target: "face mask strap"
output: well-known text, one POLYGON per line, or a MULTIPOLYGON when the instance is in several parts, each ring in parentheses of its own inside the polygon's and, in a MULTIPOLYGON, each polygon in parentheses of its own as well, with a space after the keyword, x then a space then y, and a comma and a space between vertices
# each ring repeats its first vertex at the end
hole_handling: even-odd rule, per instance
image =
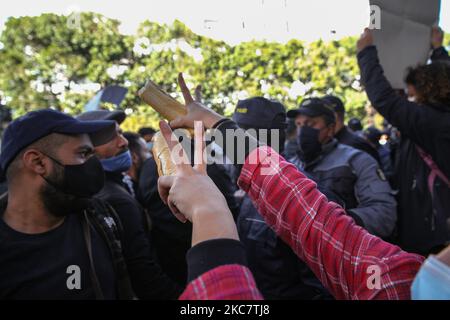
MULTIPOLYGON (((61 186, 56 185, 56 184, 47 178, 42 175, 40 175, 46 182, 48 184, 60 192, 66 195, 69 195, 61 189, 61 186)), ((65 166, 65 165, 61 163, 61 162, 44 152, 39 150, 39 151, 54 162, 60 166, 64 168, 65 166)))
POLYGON ((66 165, 63 164, 59 161, 53 157, 44 152, 40 150, 38 151, 40 152, 50 159, 54 162, 63 167, 66 165))

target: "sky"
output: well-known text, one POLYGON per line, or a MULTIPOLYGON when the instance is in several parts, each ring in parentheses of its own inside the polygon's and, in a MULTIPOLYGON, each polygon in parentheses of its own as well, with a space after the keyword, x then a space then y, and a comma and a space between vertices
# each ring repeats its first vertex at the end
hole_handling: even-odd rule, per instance
MULTIPOLYGON (((321 38, 327 40, 360 33, 367 24, 369 15, 368 6, 368 0, 259 0, 130 0, 123 1, 86 0, 16 0, 12 1, 2 1, 0 8, 0 31, 8 17, 13 16, 37 15, 48 12, 62 14, 68 14, 74 11, 93 11, 121 21, 121 33, 133 34, 140 23, 146 19, 162 23, 170 23, 175 19, 182 21, 195 32, 216 39, 220 39, 232 44, 253 39, 263 39, 274 41, 284 42, 292 38, 308 41, 312 41, 321 38)), ((442 0, 440 24, 444 30, 450 31, 450 0, 442 0)))

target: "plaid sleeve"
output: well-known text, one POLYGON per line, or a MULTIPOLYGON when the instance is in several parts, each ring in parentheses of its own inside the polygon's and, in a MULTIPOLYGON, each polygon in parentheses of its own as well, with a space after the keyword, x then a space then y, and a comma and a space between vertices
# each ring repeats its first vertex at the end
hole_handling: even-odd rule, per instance
POLYGON ((262 297, 257 288, 253 277, 249 269, 243 266, 235 264, 236 265, 226 265, 215 268, 203 274, 189 283, 187 287, 179 299, 182 300, 262 300, 262 297))
POLYGON ((337 299, 410 299, 410 285, 424 260, 421 256, 404 252, 398 247, 383 241, 355 224, 352 218, 346 215, 343 209, 336 204, 327 200, 325 196, 318 191, 315 183, 307 178, 292 165, 285 160, 269 147, 262 147, 255 150, 247 157, 238 182, 241 188, 248 193, 253 202, 266 221, 275 231, 313 271, 321 281, 337 299))

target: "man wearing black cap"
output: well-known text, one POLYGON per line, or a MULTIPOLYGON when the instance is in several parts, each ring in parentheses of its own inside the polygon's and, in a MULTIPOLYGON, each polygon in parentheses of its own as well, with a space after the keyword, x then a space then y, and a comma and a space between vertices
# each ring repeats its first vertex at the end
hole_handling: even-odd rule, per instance
POLYGON ((321 99, 327 104, 332 106, 334 110, 336 122, 334 138, 340 143, 344 144, 363 151, 370 155, 380 163, 378 152, 367 142, 363 138, 352 132, 348 128, 344 123, 345 113, 345 108, 343 102, 338 97, 331 95, 326 96, 321 99))
POLYGON ((132 194, 132 190, 124 181, 124 173, 128 171, 132 164, 131 154, 128 148, 128 142, 123 135, 120 125, 126 118, 125 112, 118 110, 114 111, 98 110, 86 112, 78 116, 79 120, 87 121, 98 120, 114 120, 116 129, 114 137, 108 143, 96 146, 94 150, 105 172, 105 185, 96 197, 109 203, 117 213, 123 226, 124 232, 124 254, 130 275, 131 283, 135 292, 139 298, 154 299, 176 299, 181 292, 180 288, 168 277, 163 273, 159 265, 155 262, 149 242, 150 236, 146 228, 148 220, 143 209, 132 194))
POLYGON ((104 175, 100 162, 93 154, 93 148, 110 140, 114 133, 114 121, 95 121, 81 122, 65 114, 48 109, 28 113, 12 122, 4 133, 0 158, 0 164, 2 171, 6 176, 8 191, 7 199, 1 204, 0 215, 0 299, 93 299, 97 298, 116 299, 120 294, 117 289, 118 279, 106 235, 115 231, 114 224, 109 225, 109 231, 101 225, 98 218, 111 219, 106 211, 100 212, 92 207, 92 196, 102 189, 104 182, 104 175))
POLYGON ((364 227, 373 234, 385 238, 390 236, 394 229, 396 221, 396 203, 390 187, 376 161, 366 153, 348 146, 341 144, 334 138, 335 126, 335 116, 333 107, 326 103, 321 98, 305 99, 297 110, 291 110, 286 114, 291 118, 295 118, 298 129, 298 138, 299 148, 296 157, 290 160, 301 170, 309 174, 315 181, 334 192, 343 199, 347 213, 354 218, 355 222, 364 227))

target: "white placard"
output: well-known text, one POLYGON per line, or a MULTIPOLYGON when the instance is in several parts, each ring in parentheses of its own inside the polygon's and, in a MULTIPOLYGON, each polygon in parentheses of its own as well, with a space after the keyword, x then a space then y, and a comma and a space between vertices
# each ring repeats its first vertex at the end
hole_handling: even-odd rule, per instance
POLYGON ((440 7, 440 0, 370 0, 370 4, 378 6, 381 10, 380 17, 381 21, 379 30, 373 30, 374 38, 374 43, 377 47, 381 64, 383 67, 386 77, 394 88, 398 89, 405 88, 404 79, 407 68, 415 65, 426 63, 430 51, 431 35, 431 27, 438 24, 440 7))

